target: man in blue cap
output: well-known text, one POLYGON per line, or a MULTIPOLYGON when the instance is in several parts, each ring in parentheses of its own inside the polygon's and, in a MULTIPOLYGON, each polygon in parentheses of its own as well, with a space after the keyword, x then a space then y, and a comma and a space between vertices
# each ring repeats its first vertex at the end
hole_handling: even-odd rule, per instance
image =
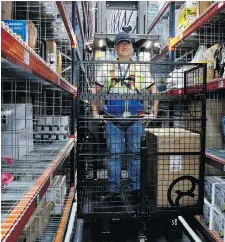
MULTIPOLYGON (((140 146, 141 138, 144 133, 144 128, 143 123, 139 122, 125 122, 126 127, 122 121, 107 121, 105 124, 107 147, 109 152, 108 165, 108 193, 102 196, 102 201, 121 201, 120 191, 121 165, 121 155, 124 151, 124 140, 126 136, 128 152, 133 156, 127 161, 128 177, 130 181, 130 192, 132 196, 137 202, 140 195, 140 146)), ((103 64, 102 69, 96 72, 95 81, 95 85, 91 91, 94 95, 103 92, 109 94, 134 94, 141 93, 142 90, 147 89, 149 93, 156 93, 156 87, 154 81, 151 77, 149 70, 145 64, 131 64, 125 63, 132 60, 133 50, 132 40, 129 34, 125 32, 121 32, 116 35, 114 47, 117 55, 118 64, 103 64)), ((153 118, 157 116, 159 103, 158 101, 154 101, 153 106, 153 113, 146 115, 143 111, 143 103, 139 100, 106 100, 105 112, 109 117, 124 118, 135 117, 153 118)), ((102 117, 99 115, 100 107, 99 103, 97 100, 93 100, 91 104, 93 117, 98 118, 102 117)))

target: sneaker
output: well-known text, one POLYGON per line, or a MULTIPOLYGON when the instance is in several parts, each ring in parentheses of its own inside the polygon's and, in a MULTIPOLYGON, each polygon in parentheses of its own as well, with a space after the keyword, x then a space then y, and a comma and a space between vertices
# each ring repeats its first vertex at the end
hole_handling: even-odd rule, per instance
POLYGON ((121 193, 110 192, 108 193, 104 194, 106 195, 101 196, 101 201, 104 202, 121 202, 122 200, 120 194, 121 193))

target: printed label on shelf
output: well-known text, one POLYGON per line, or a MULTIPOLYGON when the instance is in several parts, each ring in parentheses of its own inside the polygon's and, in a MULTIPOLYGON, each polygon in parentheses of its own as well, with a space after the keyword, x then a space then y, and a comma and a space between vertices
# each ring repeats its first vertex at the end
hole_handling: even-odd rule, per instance
POLYGON ((28 66, 29 64, 29 52, 26 50, 24 50, 24 61, 28 66))
POLYGON ((182 159, 181 155, 170 155, 170 171, 177 171, 182 170, 182 159))
POLYGON ((223 88, 224 86, 223 80, 222 80, 218 82, 218 88, 223 88))

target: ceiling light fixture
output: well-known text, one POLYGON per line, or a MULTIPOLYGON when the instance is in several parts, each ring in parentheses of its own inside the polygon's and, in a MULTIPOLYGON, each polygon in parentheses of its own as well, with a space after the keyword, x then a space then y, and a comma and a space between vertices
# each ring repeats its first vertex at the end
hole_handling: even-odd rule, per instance
POLYGON ((102 48, 103 46, 103 42, 102 38, 99 42, 99 47, 102 48))
POLYGON ((152 43, 152 41, 148 41, 146 47, 148 49, 151 47, 152 43))

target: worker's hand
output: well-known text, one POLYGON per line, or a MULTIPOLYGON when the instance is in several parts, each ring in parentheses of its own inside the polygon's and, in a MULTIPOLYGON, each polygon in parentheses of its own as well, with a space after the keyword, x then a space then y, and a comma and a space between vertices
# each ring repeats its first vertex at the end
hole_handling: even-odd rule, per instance
POLYGON ((107 122, 106 121, 105 119, 104 121, 104 116, 102 115, 96 114, 92 114, 92 117, 97 120, 100 121, 98 122, 102 124, 107 122))
POLYGON ((142 123, 147 123, 153 119, 156 119, 157 117, 158 116, 153 113, 149 114, 145 114, 143 117, 143 119, 142 123))

